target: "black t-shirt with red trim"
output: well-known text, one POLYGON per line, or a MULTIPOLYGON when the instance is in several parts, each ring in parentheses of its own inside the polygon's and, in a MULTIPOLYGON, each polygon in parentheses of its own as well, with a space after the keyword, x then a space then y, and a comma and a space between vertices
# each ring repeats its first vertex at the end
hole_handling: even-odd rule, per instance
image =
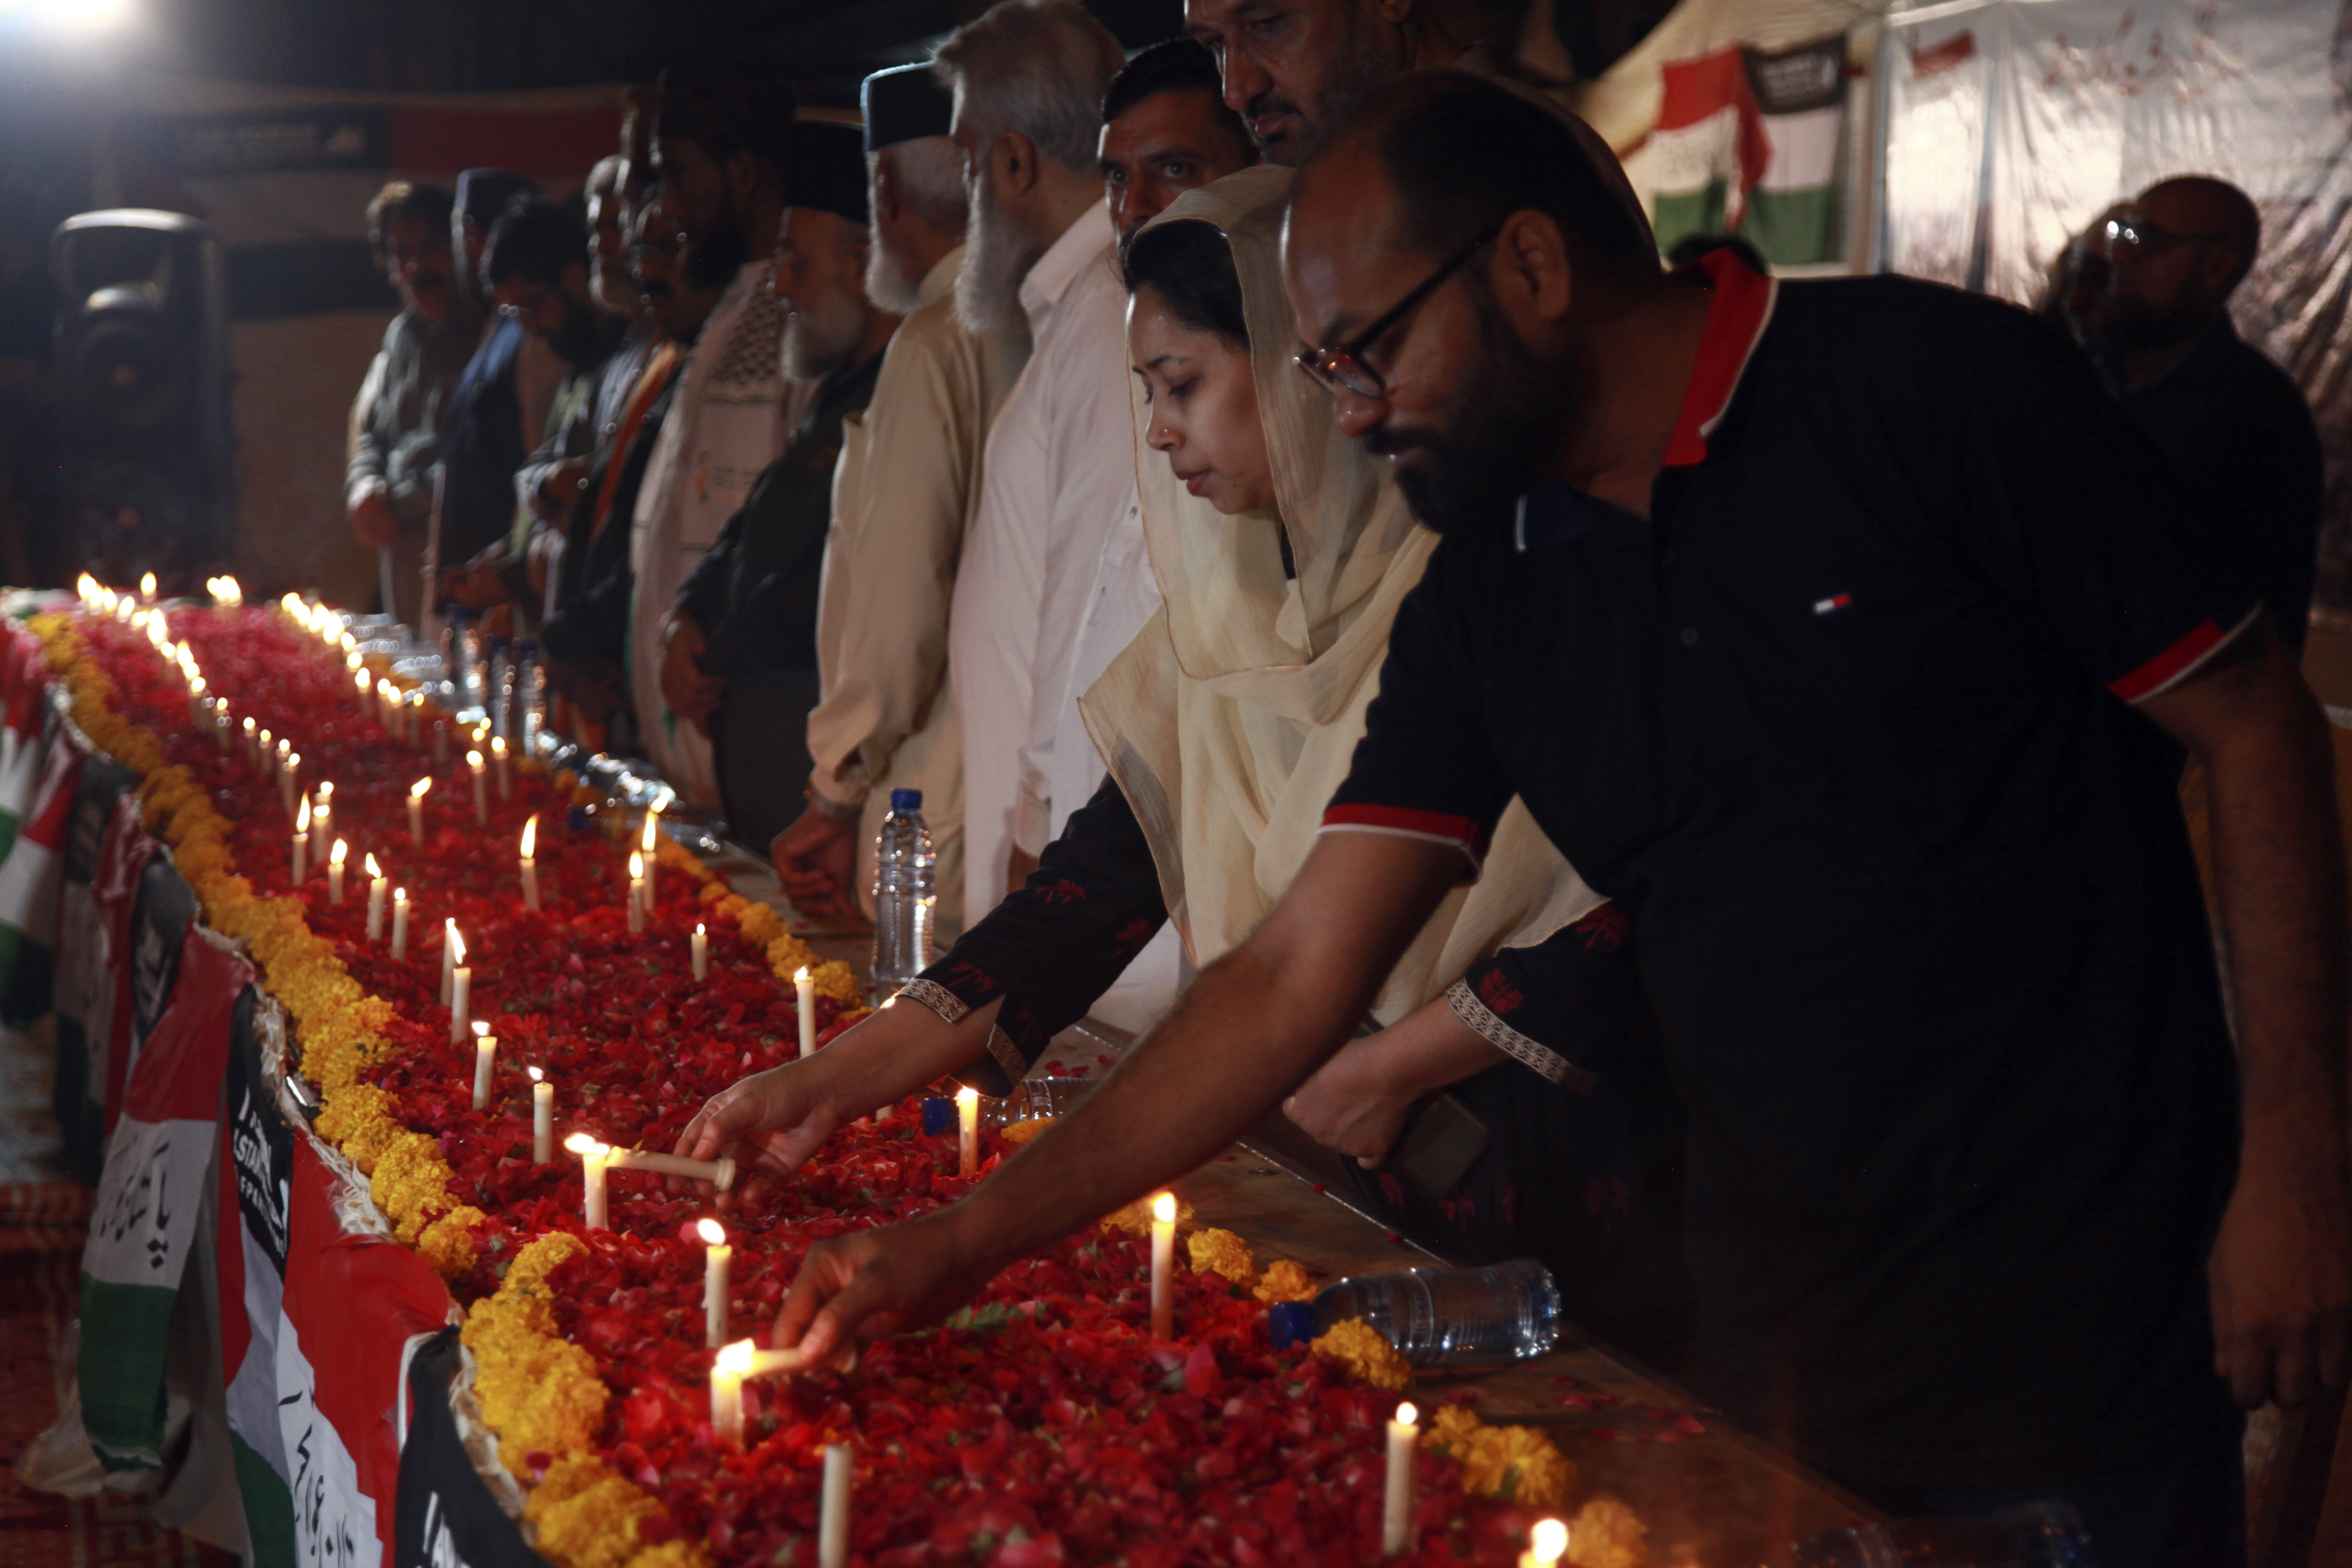
POLYGON ((1717 253, 1708 330, 1648 522, 1553 484, 1486 531, 1447 537, 1398 618, 1368 731, 1325 829, 1400 833, 1478 847, 1514 792, 1591 884, 1624 906, 1692 1126, 1686 1230, 1700 1291, 1701 1385, 1748 1425, 1861 1488, 2003 1488, 2082 1477, 2202 1436, 2228 1415, 2213 1370, 2203 1267, 2235 1163, 2235 1083, 2212 952, 2175 787, 2178 752, 2128 704, 2187 673, 2253 612, 2252 594, 2199 553, 2158 458, 2071 353, 2010 306, 1894 277, 1772 285, 1717 253))

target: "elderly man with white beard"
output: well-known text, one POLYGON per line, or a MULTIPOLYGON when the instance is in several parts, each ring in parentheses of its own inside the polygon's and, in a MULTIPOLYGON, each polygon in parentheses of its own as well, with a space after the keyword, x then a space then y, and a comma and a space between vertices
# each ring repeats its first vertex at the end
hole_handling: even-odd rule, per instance
MULTIPOLYGON (((1104 203, 1097 144, 1102 97, 1124 61, 1116 39, 1075 0, 1003 0, 940 44, 934 58, 954 92, 953 137, 963 153, 971 214, 967 255, 955 294, 965 324, 982 331, 1029 322, 1034 350, 988 439, 980 509, 966 541, 950 618, 950 670, 963 731, 966 922, 976 923, 1026 871, 1023 845, 1040 848, 1050 837, 1053 804, 1022 790, 1023 774, 1051 776, 1032 745, 1037 704, 1058 701, 1104 543, 1129 505, 1135 482, 1123 338, 1125 300, 1115 266, 1113 226, 1104 203)), ((1137 994, 1097 1011, 1112 1024, 1145 1025, 1171 997, 1177 972, 1171 947, 1137 994)))
POLYGON ((810 769, 805 721, 819 694, 815 646, 820 576, 831 511, 832 481, 846 418, 866 409, 898 317, 874 308, 863 290, 868 263, 866 184, 862 139, 855 126, 805 121, 793 127, 791 205, 785 209, 776 252, 774 295, 785 312, 782 351, 783 375, 817 387, 810 410, 678 590, 671 616, 698 634, 704 651, 690 666, 665 668, 664 696, 673 711, 705 724, 712 739, 719 799, 737 837, 753 844, 768 842, 797 816, 810 769))
POLYGON ((961 726, 948 676, 949 613, 968 528, 978 504, 987 434, 1029 351, 1026 326, 976 334, 958 320, 951 297, 963 260, 967 206, 961 152, 950 137, 953 98, 927 62, 877 72, 865 79, 862 100, 870 214, 866 296, 877 308, 903 314, 866 411, 846 418, 816 626, 822 696, 807 718, 812 770, 806 811, 770 846, 778 872, 797 910, 822 919, 871 914, 872 847, 893 792, 917 790, 935 844, 940 929, 950 936, 962 929, 962 811, 961 726))

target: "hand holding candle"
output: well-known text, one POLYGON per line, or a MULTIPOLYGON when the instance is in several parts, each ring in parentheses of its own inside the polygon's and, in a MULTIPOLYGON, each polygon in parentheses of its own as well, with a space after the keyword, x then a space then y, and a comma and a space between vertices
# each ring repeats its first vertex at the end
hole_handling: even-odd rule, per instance
POLYGON ((1386 1480, 1382 1515, 1382 1552, 1385 1557, 1398 1557, 1409 1552, 1412 1544, 1415 1461, 1418 1443, 1417 1409, 1409 1402, 1398 1405, 1394 1418, 1387 1424, 1386 1480))
POLYGON ((522 897, 525 909, 533 912, 540 912, 541 905, 535 862, 536 816, 527 821, 521 835, 520 847, 520 868, 522 897))
POLYGON ((1172 1338, 1172 1273, 1173 1246, 1177 1205, 1173 1193, 1162 1192, 1154 1196, 1151 1206, 1150 1319, 1150 1332, 1153 1339, 1165 1340, 1172 1338))
POLYGON ((473 1107, 477 1111, 488 1109, 492 1094, 495 1058, 498 1042, 496 1037, 488 1033, 489 1026, 487 1021, 474 1021, 470 1026, 476 1037, 477 1060, 474 1084, 473 1107))
POLYGON ((420 850, 424 848, 423 805, 425 797, 431 788, 433 782, 429 776, 418 779, 412 785, 408 793, 407 805, 412 847, 420 850))
POLYGON ((534 1163, 544 1164, 551 1161, 552 1151, 551 1129, 553 1097, 553 1086, 544 1080, 541 1069, 535 1065, 527 1069, 532 1081, 533 1113, 532 1156, 534 1163))
POLYGON ((707 1343, 714 1349, 725 1346, 729 1315, 730 1269, 732 1247, 727 1245, 724 1228, 716 1221, 706 1217, 697 1222, 697 1230, 706 1246, 705 1300, 707 1343))

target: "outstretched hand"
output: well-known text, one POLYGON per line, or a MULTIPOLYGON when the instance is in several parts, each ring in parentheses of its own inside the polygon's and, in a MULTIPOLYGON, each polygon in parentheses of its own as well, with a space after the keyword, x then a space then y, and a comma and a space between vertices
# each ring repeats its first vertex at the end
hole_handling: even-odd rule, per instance
POLYGON ((904 1223, 873 1228, 818 1244, 807 1254, 774 1324, 771 1340, 779 1348, 800 1348, 819 1363, 864 1340, 886 1337, 932 1324, 977 1295, 997 1270, 966 1253, 957 1210, 950 1209, 904 1223))
MULTIPOLYGON (((813 1064, 796 1061, 747 1076, 713 1096, 683 1130, 673 1149, 677 1153, 701 1161, 730 1155, 747 1169, 788 1174, 811 1157, 845 1120, 818 1089, 813 1064)), ((684 1179, 672 1177, 673 1187, 684 1179)))

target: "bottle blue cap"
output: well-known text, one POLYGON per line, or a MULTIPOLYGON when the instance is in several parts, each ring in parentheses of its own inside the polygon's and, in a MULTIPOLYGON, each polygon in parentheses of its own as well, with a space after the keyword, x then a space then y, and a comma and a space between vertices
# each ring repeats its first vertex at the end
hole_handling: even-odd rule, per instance
POLYGON ((942 1135, 957 1129, 957 1114, 954 1100, 942 1097, 926 1097, 921 1103, 922 1132, 928 1136, 942 1135))
POLYGON ((1270 1337, 1276 1349, 1287 1349, 1311 1342, 1315 1335, 1315 1314, 1310 1302, 1291 1301, 1273 1304, 1268 1310, 1267 1323, 1270 1337))
POLYGON ((922 804, 922 791, 916 789, 893 789, 890 795, 890 808, 894 811, 919 811, 922 804))

